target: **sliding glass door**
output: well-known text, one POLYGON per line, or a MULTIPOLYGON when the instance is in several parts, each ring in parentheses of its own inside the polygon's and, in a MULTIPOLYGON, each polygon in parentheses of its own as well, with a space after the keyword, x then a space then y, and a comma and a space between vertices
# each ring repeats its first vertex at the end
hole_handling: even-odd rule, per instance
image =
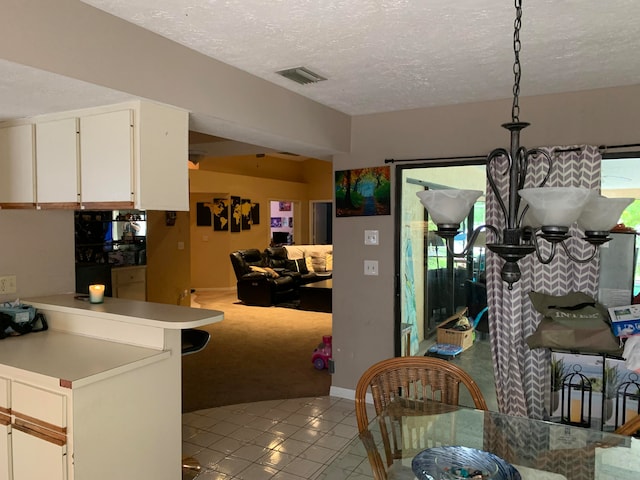
MULTIPOLYGON (((430 221, 428 213, 419 201, 416 193, 427 188, 443 189, 454 188, 485 190, 484 165, 441 165, 402 165, 397 167, 396 175, 397 187, 397 217, 399 221, 396 228, 397 249, 396 274, 397 282, 396 305, 396 330, 397 334, 396 349, 398 355, 412 355, 423 354, 426 348, 426 340, 435 333, 437 325, 460 309, 468 306, 470 315, 481 311, 486 305, 486 290, 484 286, 484 246, 482 237, 476 243, 476 247, 464 257, 454 256, 447 248, 444 241, 434 233, 436 226, 430 221)), ((454 252, 461 252, 467 237, 474 228, 484 223, 484 195, 476 204, 454 240, 454 252)))

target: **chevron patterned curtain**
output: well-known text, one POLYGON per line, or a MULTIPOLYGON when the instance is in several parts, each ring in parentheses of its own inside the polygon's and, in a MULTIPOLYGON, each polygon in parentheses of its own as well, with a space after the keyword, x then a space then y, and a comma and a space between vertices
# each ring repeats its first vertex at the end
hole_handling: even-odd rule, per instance
MULTIPOLYGON (((546 416, 545 408, 549 387, 549 351, 542 349, 530 350, 524 340, 534 332, 541 318, 531 304, 527 294, 532 291, 561 296, 571 291, 580 291, 593 296, 597 295, 599 264, 598 257, 589 263, 581 264, 570 261, 562 248, 558 248, 554 260, 548 265, 541 264, 533 253, 519 262, 522 273, 522 279, 514 285, 510 292, 499 276, 503 261, 497 255, 487 252, 487 278, 490 338, 499 409, 503 413, 540 419, 546 416)), ((601 154, 596 146, 571 146, 567 147, 543 147, 554 161, 552 173, 546 186, 559 187, 580 187, 599 190, 601 154)), ((502 228, 504 222, 495 196, 487 184, 486 222, 502 228)), ((525 188, 538 187, 546 172, 546 163, 533 160, 530 164, 525 188)), ((578 238, 570 238, 567 246, 574 257, 583 258, 590 256, 593 247, 578 238)), ((506 171, 506 157, 503 165, 498 167, 494 176, 503 198, 508 199, 508 177, 501 173, 506 171)), ((541 240, 542 256, 548 256, 548 245, 541 240)), ((570 233, 575 236, 578 232, 574 226, 570 233)))

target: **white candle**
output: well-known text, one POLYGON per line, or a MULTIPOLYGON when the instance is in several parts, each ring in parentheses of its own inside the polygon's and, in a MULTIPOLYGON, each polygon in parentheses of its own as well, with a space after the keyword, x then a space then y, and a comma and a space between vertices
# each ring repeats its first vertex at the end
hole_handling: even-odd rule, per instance
POLYGON ((90 303, 103 303, 104 299, 104 294, 105 286, 101 284, 95 284, 89 286, 89 297, 90 303))

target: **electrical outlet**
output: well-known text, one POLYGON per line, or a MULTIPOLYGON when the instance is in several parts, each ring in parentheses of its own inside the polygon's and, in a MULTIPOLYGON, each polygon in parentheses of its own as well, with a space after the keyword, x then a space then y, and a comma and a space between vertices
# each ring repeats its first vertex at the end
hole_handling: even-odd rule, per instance
POLYGON ((16 275, 6 275, 4 276, 0 276, 0 294, 7 294, 16 293, 17 290, 16 285, 16 275))
POLYGON ((364 275, 368 275, 377 276, 378 274, 378 261, 374 260, 365 260, 364 263, 364 275))

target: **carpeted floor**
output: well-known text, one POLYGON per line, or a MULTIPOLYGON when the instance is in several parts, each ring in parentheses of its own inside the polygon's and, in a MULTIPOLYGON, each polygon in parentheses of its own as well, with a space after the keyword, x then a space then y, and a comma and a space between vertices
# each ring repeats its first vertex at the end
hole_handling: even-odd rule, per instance
POLYGON ((225 319, 221 322, 205 327, 211 334, 211 341, 203 351, 182 357, 183 395, 183 412, 187 412, 219 406, 268 400, 329 395, 331 380, 328 371, 315 369, 311 361, 312 352, 322 340, 322 336, 331 334, 332 314, 302 311, 290 308, 246 306, 238 302, 235 289, 227 291, 194 292, 192 305, 223 311, 225 319))

